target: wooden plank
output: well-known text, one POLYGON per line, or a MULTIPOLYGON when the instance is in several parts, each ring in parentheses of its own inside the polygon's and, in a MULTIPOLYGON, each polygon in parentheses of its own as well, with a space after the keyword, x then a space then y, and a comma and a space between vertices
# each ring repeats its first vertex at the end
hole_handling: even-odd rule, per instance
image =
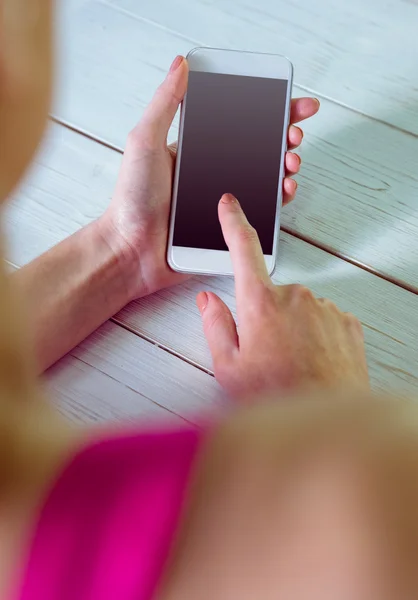
POLYGON ((132 421, 147 424, 198 422, 202 415, 210 411, 219 410, 225 402, 225 397, 213 377, 113 323, 108 322, 47 372, 45 376, 46 387, 61 412, 71 420, 90 423, 106 421, 132 421))
MULTIPOLYGON (((318 297, 328 297, 345 311, 354 313, 364 325, 369 368, 373 387, 377 390, 402 390, 408 393, 418 390, 418 303, 415 295, 284 233, 281 239, 280 257, 278 269, 273 279, 278 285, 299 282, 311 288, 318 297)), ((202 290, 215 292, 223 299, 235 314, 235 301, 233 283, 229 278, 208 278, 198 277, 179 287, 164 291, 138 301, 125 308, 117 318, 133 330, 151 337, 204 367, 210 367, 211 360, 201 329, 200 317, 195 306, 195 295, 202 290)))
MULTIPOLYGON (((59 411, 72 421, 90 424, 105 421, 134 421, 142 425, 158 423, 182 425, 185 421, 199 423, 203 415, 217 412, 226 405, 226 396, 213 377, 120 326, 108 321, 76 348, 47 371, 42 378, 46 393, 59 411)), ((10 273, 16 270, 16 265, 6 263, 10 273)))
MULTIPOLYGON (((45 383, 46 391, 51 401, 68 420, 78 423, 89 424, 111 421, 136 420, 145 424, 158 418, 166 420, 168 416, 176 421, 172 414, 130 389, 120 382, 111 378, 104 373, 76 358, 72 355, 68 355, 48 371, 45 377, 45 383)), ((183 419, 177 419, 181 423, 183 419)))
MULTIPOLYGON (((365 326, 368 356, 374 387, 381 389, 415 390, 418 384, 418 346, 416 336, 418 329, 417 296, 291 236, 283 235, 281 240, 279 267, 276 281, 286 283, 299 281, 313 288, 318 296, 329 297, 345 310, 357 314, 365 326)), ((6 223, 11 239, 8 258, 17 265, 27 262, 62 238, 90 220, 104 209, 111 195, 121 156, 115 152, 54 124, 51 131, 50 147, 41 154, 32 175, 19 193, 15 203, 6 210, 6 223)), ((204 368, 210 368, 210 359, 194 300, 195 294, 202 289, 210 289, 221 295, 233 309, 234 305, 232 280, 225 278, 204 279, 196 278, 179 287, 161 292, 137 302, 126 308, 118 317, 122 323, 204 368)))
MULTIPOLYGON (((77 33, 83 20, 85 32, 94 24, 94 38, 102 34, 107 37, 107 31, 98 31, 98 21, 102 20, 103 28, 107 28, 106 8, 113 5, 112 18, 121 23, 120 15, 126 15, 126 30, 122 34, 128 55, 121 56, 119 76, 123 77, 131 54, 144 43, 142 24, 154 23, 165 33, 177 33, 177 47, 185 43, 189 46, 201 45, 278 53, 289 56, 294 63, 296 82, 311 92, 331 99, 406 130, 418 134, 418 78, 416 66, 418 62, 418 46, 416 38, 416 25, 418 21, 418 5, 410 0, 385 0, 384 6, 380 0, 357 0, 336 2, 301 0, 289 2, 285 0, 192 0, 161 0, 154 2, 131 0, 104 0, 100 3, 90 0, 71 2, 63 0, 66 22, 72 22, 77 33), (133 27, 137 35, 131 34, 133 27)), ((157 44, 148 39, 144 42, 153 50, 144 55, 144 61, 155 62, 155 55, 168 54, 174 43, 156 49, 157 44)), ((102 52, 111 52, 112 44, 102 52)), ((98 68, 108 68, 98 63, 98 68)))
MULTIPOLYGON (((418 175, 415 158, 418 154, 418 138, 346 109, 324 99, 320 114, 305 124, 305 139, 302 150, 303 166, 297 203, 283 211, 282 223, 287 229, 387 276, 418 289, 418 214, 415 207, 418 194, 418 175)), ((225 33, 226 5, 182 1, 174 4, 164 0, 165 14, 158 3, 117 2, 118 8, 93 0, 76 4, 69 2, 62 14, 66 17, 62 30, 63 58, 58 98, 55 112, 58 117, 120 148, 124 146, 127 133, 137 121, 176 53, 186 53, 195 42, 160 27, 168 27, 165 20, 159 28, 137 16, 143 12, 151 18, 157 10, 161 19, 172 18, 175 27, 183 26, 200 30, 207 21, 210 32, 225 33), (129 8, 133 14, 122 11, 121 6, 129 8), (188 9, 191 18, 183 18, 188 9)), ((237 18, 231 24, 236 45, 247 39, 244 35, 245 22, 237 18)), ((217 44, 221 41, 208 36, 200 41, 217 44)), ((380 117, 379 104, 375 103, 372 113, 380 117)), ((286 10, 293 11, 295 3, 287 3, 286 10)), ((295 88, 295 95, 301 95, 302 90, 295 88)), ((170 139, 177 135, 174 126, 170 139)), ((409 97, 404 94, 402 103, 409 97)))

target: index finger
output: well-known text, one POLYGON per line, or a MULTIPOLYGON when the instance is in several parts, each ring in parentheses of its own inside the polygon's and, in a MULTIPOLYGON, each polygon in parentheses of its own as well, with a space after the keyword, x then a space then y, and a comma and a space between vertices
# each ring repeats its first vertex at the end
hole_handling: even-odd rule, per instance
POLYGON ((242 292, 249 296, 254 286, 260 283, 271 284, 260 242, 256 231, 249 223, 237 199, 231 194, 224 194, 220 201, 218 209, 220 222, 224 238, 230 252, 234 270, 237 295, 237 302, 242 292))
POLYGON ((314 98, 305 97, 291 100, 291 108, 290 123, 292 124, 297 123, 311 117, 318 112, 320 107, 320 103, 318 99, 314 98))

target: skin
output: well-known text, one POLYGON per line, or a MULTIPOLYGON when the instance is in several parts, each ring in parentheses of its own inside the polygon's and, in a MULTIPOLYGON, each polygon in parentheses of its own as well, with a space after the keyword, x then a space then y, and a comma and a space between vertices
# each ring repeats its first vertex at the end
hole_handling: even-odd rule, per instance
POLYGON ((185 598, 229 600, 233 599, 296 600, 391 600, 395 598, 415 598, 417 594, 416 562, 418 557, 416 539, 418 487, 411 475, 418 465, 418 436, 407 435, 408 423, 417 419, 416 404, 374 398, 366 393, 339 393, 295 397, 283 406, 274 396, 262 406, 258 403, 224 423, 202 452, 182 524, 164 580, 157 595, 159 600, 178 600, 185 598))
MULTIPOLYGON (((228 417, 205 442, 194 472, 185 516, 159 595, 166 600, 191 597, 209 598, 216 583, 216 598, 293 598, 339 598, 352 600, 393 598, 394 584, 400 598, 417 596, 403 590, 409 572, 396 571, 410 554, 393 555, 381 535, 386 513, 376 514, 375 488, 385 492, 378 497, 402 509, 388 539, 405 545, 401 525, 415 523, 417 496, 407 484, 414 480, 416 447, 401 444, 416 419, 416 410, 405 411, 398 431, 393 429, 400 405, 384 421, 387 433, 367 463, 367 440, 382 428, 377 425, 381 404, 367 417, 361 409, 353 425, 362 424, 363 437, 359 437, 357 427, 346 428, 351 412, 330 420, 330 406, 335 406, 335 396, 321 413, 311 391, 308 403, 296 398, 285 404, 266 402, 228 417), (317 501, 305 503, 307 495, 317 501), (391 496, 391 488, 402 493, 391 496)), ((180 59, 158 91, 142 120, 130 136, 114 197, 107 214, 10 278, 0 264, 0 598, 7 598, 19 583, 32 528, 49 486, 66 461, 85 443, 110 432, 78 430, 65 423, 43 400, 36 376, 126 302, 181 280, 165 266, 165 247, 174 151, 166 146, 167 131, 187 84, 187 64, 180 59), (24 312, 18 309, 23 296, 31 297, 32 341, 26 340, 24 312), (67 285, 57 293, 55 284, 64 270, 67 285)), ((221 225, 234 260, 239 306, 240 338, 229 312, 216 296, 200 294, 198 301, 218 377, 240 399, 249 390, 260 393, 340 386, 367 385, 362 334, 357 322, 324 301, 317 301, 303 288, 274 288, 262 268, 258 243, 237 202, 225 196, 219 207, 221 225)), ((33 13, 34 0, 4 0, 0 6, 0 200, 4 201, 16 186, 36 150, 46 121, 51 87, 51 34, 52 8, 50 0, 37 0, 38 13, 33 13)), ((286 158, 285 203, 292 199, 296 187, 290 176, 297 172, 300 160, 290 152, 286 158)), ((314 114, 319 103, 304 98, 292 104, 293 123, 314 114)), ((303 133, 292 124, 288 134, 291 146, 299 145, 303 133)))
MULTIPOLYGON (((171 193, 176 153, 175 146, 167 146, 167 134, 187 88, 188 72, 187 60, 178 56, 139 123, 129 135, 120 172, 111 204, 103 216, 14 274, 14 283, 22 298, 30 299, 26 308, 30 316, 33 343, 37 359, 36 370, 42 372, 132 300, 184 281, 185 277, 171 270, 166 263, 166 250, 171 193)), ((288 134, 290 148, 296 148, 302 141, 302 130, 294 124, 315 114, 320 106, 316 99, 303 98, 292 101, 291 124, 288 134)), ((291 177, 299 171, 300 158, 289 151, 286 156, 286 173, 283 193, 284 203, 289 203, 294 197, 297 185, 291 177)))
POLYGON ((331 301, 324 299, 316 299, 310 290, 300 285, 275 286, 269 277, 257 233, 248 222, 237 200, 229 193, 222 197, 219 206, 219 217, 224 237, 230 252, 234 268, 239 336, 235 321, 229 309, 220 298, 211 292, 203 292, 197 296, 197 304, 202 315, 204 331, 212 354, 216 378, 234 397, 241 399, 271 390, 285 394, 303 386, 327 388, 337 386, 344 382, 352 386, 368 386, 368 372, 361 323, 351 314, 344 314, 331 301))

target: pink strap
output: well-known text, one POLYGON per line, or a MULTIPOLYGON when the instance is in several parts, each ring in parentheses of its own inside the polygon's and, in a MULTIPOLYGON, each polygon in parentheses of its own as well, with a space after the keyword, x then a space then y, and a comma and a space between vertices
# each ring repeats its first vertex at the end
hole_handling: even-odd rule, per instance
POLYGON ((149 600, 152 596, 166 562, 183 503, 191 467, 198 448, 201 435, 198 431, 189 430, 159 434, 145 434, 127 438, 118 438, 100 442, 82 451, 63 472, 50 494, 42 511, 33 543, 20 598, 26 600, 149 600))

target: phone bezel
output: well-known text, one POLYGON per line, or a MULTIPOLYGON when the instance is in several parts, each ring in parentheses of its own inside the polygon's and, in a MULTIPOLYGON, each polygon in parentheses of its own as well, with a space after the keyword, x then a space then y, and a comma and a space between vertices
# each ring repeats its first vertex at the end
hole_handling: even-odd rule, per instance
MULTIPOLYGON (((282 192, 284 172, 284 159, 287 148, 287 133, 290 120, 290 109, 293 73, 293 66, 287 58, 280 55, 199 47, 193 49, 188 53, 187 58, 190 71, 198 71, 271 78, 286 79, 288 83, 282 144, 282 157, 279 176, 272 255, 264 255, 267 269, 270 275, 274 272, 279 242, 280 226, 280 214, 282 202, 282 192)), ((187 92, 181 107, 176 167, 174 177, 167 254, 167 262, 173 270, 184 273, 214 275, 233 275, 233 267, 229 252, 211 249, 189 248, 178 246, 173 246, 179 176, 181 160, 184 122, 187 106, 187 92)))

